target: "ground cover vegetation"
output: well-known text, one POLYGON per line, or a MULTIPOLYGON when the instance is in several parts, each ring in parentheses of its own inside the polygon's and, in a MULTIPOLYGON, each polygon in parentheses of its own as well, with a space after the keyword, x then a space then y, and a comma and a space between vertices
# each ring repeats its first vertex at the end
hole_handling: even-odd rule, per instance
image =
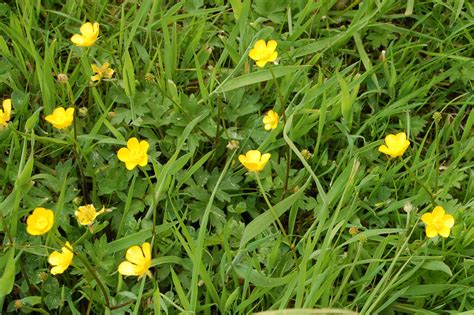
POLYGON ((335 313, 386 314, 468 314, 474 307, 473 153, 474 5, 470 0, 414 1, 376 0, 372 1, 194 0, 177 1, 49 0, 13 0, 0 3, 0 183, 0 309, 2 313, 113 314, 243 314, 257 312, 295 314, 335 313))

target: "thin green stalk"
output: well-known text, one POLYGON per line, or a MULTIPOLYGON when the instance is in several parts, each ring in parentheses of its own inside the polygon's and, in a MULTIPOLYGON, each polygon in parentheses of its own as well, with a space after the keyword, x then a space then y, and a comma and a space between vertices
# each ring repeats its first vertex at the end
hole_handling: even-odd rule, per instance
POLYGON ((285 125, 287 120, 286 115, 286 110, 284 102, 284 97, 282 93, 282 91, 278 82, 278 80, 277 80, 272 67, 269 67, 269 70, 277 88, 277 90, 278 96, 280 100, 282 116, 285 123, 285 125))
POLYGON ((292 243, 291 240, 287 234, 276 212, 270 202, 263 188, 263 186, 260 179, 258 175, 258 173, 255 173, 256 177, 259 187, 260 191, 264 198, 266 202, 268 207, 269 207, 277 222, 278 226, 282 233, 288 245, 292 252, 294 257, 295 265, 298 268, 296 252, 295 253, 295 248, 292 243))
POLYGON ((434 188, 435 192, 438 191, 438 182, 440 170, 439 163, 439 125, 438 121, 435 121, 435 161, 436 165, 435 176, 435 184, 434 188))
MULTIPOLYGON (((277 92, 280 100, 281 108, 282 115, 284 123, 286 126, 287 119, 286 114, 285 99, 277 79, 275 75, 272 67, 269 67, 270 72, 277 88, 277 92)), ((284 182, 284 188, 282 196, 282 200, 283 200, 288 190, 289 174, 291 167, 291 149, 292 148, 288 147, 287 159, 287 163, 284 182)))
POLYGON ((124 208, 124 212, 121 219, 117 232, 117 238, 121 237, 124 223, 124 219, 126 216, 131 205, 133 192, 134 190, 135 183, 137 176, 138 172, 134 172, 134 174, 132 178, 132 182, 131 183, 128 191, 126 203, 124 208))
POLYGON ((437 204, 436 203, 435 200, 435 196, 424 183, 420 181, 417 177, 411 170, 403 159, 404 158, 400 157, 400 161, 401 161, 405 168, 413 179, 428 193, 432 201, 433 205, 437 204))
POLYGON ((139 293, 136 302, 135 307, 133 311, 133 315, 137 315, 139 311, 144 288, 146 279, 146 276, 144 276, 141 281, 139 293))
MULTIPOLYGON (((91 275, 95 280, 104 297, 107 308, 110 308, 110 300, 104 285, 100 279, 97 275, 95 271, 91 266, 86 258, 82 257, 79 252, 75 251, 71 248, 68 248, 68 250, 72 251, 75 256, 79 259, 90 273, 91 275)), ((66 246, 65 243, 61 241, 59 237, 53 233, 51 234, 57 243, 62 247, 66 246)))
POLYGON ((77 112, 78 111, 74 110, 73 129, 73 144, 72 148, 77 161, 77 163, 79 170, 79 174, 81 179, 82 193, 85 203, 87 204, 91 203, 90 200, 87 188, 86 181, 83 168, 82 165, 82 160, 78 150, 79 146, 77 139, 77 128, 76 124, 77 116, 77 112))
POLYGON ((352 263, 349 270, 346 274, 342 281, 336 294, 332 299, 330 303, 330 305, 334 305, 339 299, 342 294, 342 292, 346 285, 349 280, 349 279, 355 268, 356 264, 358 261, 363 247, 363 243, 359 240, 357 251, 355 256, 352 260, 352 263))
MULTIPOLYGON (((156 194, 153 194, 153 200, 152 207, 153 205, 152 223, 153 221, 152 228, 152 237, 151 244, 153 244, 155 239, 156 239, 157 211, 157 205, 156 194)), ((148 183, 149 183, 150 187, 153 187, 153 183, 152 183, 151 179, 146 171, 142 168, 140 168, 144 174, 147 179, 148 183)), ((156 253, 155 246, 151 247, 154 249, 156 255, 156 253)))

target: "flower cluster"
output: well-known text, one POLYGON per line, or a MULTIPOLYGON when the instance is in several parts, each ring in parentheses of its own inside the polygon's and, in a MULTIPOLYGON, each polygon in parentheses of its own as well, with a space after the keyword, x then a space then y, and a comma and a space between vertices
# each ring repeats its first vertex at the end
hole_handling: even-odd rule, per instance
MULTIPOLYGON (((141 277, 146 274, 151 276, 149 269, 151 265, 151 244, 146 242, 141 246, 133 246, 128 249, 126 255, 127 261, 122 262, 118 268, 118 272, 126 276, 136 276, 141 277)), ((128 140, 126 148, 121 148, 117 153, 118 159, 124 162, 127 169, 132 170, 137 166, 145 166, 148 162, 148 155, 149 143, 145 140, 140 141, 134 137, 128 140)), ((53 210, 40 207, 36 207, 26 220, 26 230, 29 235, 38 236, 48 233, 55 225, 55 215, 53 210)), ((55 275, 64 273, 73 262, 74 252, 72 244, 67 241, 61 246, 61 251, 53 251, 48 257, 48 262, 52 266, 50 273, 55 275)), ((44 119, 56 129, 65 129, 72 125, 74 121, 75 107, 57 107, 48 115, 44 119)), ((93 23, 87 22, 80 27, 80 34, 76 34, 71 37, 73 44, 80 47, 86 47, 94 45, 99 35, 99 23, 93 23)), ((87 204, 79 207, 74 213, 79 225, 92 227, 97 217, 107 212, 104 206, 98 212, 93 204, 87 204)), ((103 79, 109 79, 113 76, 114 71, 107 62, 102 65, 92 64, 91 68, 95 74, 91 77, 91 81, 99 82, 103 79)), ((6 98, 3 102, 3 107, 0 111, 0 127, 6 127, 11 117, 11 100, 6 98)), ((62 74, 65 78, 64 83, 68 83, 66 74, 62 74)))
MULTIPOLYGON (((128 248, 125 254, 125 260, 118 265, 117 272, 124 276, 135 276, 139 279, 147 275, 151 277, 152 257, 152 244, 144 242, 140 245, 135 245, 128 248)), ((149 158, 150 142, 132 137, 126 141, 126 146, 120 148, 116 151, 116 158, 123 163, 120 167, 138 174, 135 168, 143 167, 146 175, 149 158)), ((432 211, 424 214, 420 217, 426 228, 425 232, 428 239, 439 236, 448 238, 455 221, 451 214, 447 214, 444 208, 437 205, 432 211)), ((52 231, 59 234, 54 210, 41 207, 36 207, 26 220, 26 232, 33 236, 40 236, 52 231)), ((51 274, 56 275, 64 273, 73 262, 78 246, 75 253, 73 248, 78 242, 72 244, 68 240, 56 242, 61 245, 61 250, 51 252, 48 257, 48 261, 51 266, 51 274)), ((269 63, 276 63, 278 56, 276 40, 257 40, 248 55, 253 60, 259 68, 263 68, 269 63)), ((272 157, 272 153, 263 153, 256 148, 238 156, 238 160, 245 169, 259 180, 258 174, 263 171, 272 157)), ((392 158, 401 158, 411 145, 405 132, 385 136, 384 143, 378 147, 378 151, 392 158)), ((91 231, 101 224, 95 224, 99 216, 106 217, 107 210, 103 205, 98 212, 94 205, 89 203, 78 207, 74 212, 77 223, 83 229, 88 227, 91 231)), ((75 111, 74 107, 65 108, 60 106, 55 108, 50 114, 43 118, 55 128, 61 130, 66 129, 74 124, 74 132, 76 137, 75 111)), ((99 36, 99 23, 93 23, 87 22, 80 27, 80 34, 74 34, 71 38, 72 43, 79 47, 89 47, 95 44, 99 36)), ((279 111, 283 118, 282 124, 286 123, 286 110, 279 107, 266 111, 261 120, 264 130, 271 131, 266 135, 275 136, 281 130, 279 111)), ((107 61, 102 64, 90 64, 94 75, 90 77, 90 81, 99 83, 104 79, 111 79, 115 72, 107 61)), ((12 107, 12 99, 4 99, 0 111, 0 128, 7 127, 11 119, 12 107)), ((228 145, 228 149, 237 150, 240 144, 237 140, 231 140, 228 145)), ((305 160, 309 160, 314 156, 307 150, 303 150, 302 155, 305 160)), ((79 117, 86 116, 87 109, 85 105, 79 111, 79 117)), ((352 227, 348 232, 355 237, 359 232, 356 227, 352 227)), ((272 64, 268 70, 256 70, 272 74, 275 81, 272 64)), ((69 84, 67 76, 61 78, 60 83, 69 84)), ((67 136, 69 130, 65 130, 63 135, 67 136)), ((86 77, 89 81, 90 71, 86 77)), ((152 155, 151 161, 155 162, 152 155)))

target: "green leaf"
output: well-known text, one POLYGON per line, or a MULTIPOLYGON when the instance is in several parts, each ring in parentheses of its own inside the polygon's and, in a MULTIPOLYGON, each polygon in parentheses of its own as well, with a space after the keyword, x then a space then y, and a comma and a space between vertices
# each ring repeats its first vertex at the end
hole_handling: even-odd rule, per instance
POLYGON ((10 248, 5 256, 1 258, 0 265, 4 266, 4 270, 2 275, 0 279, 0 300, 7 295, 12 291, 14 283, 16 269, 16 265, 14 260, 15 248, 10 248))
MULTIPOLYGON (((217 88, 217 92, 221 93, 229 91, 261 82, 268 81, 273 79, 272 75, 269 69, 264 69, 266 70, 261 70, 248 74, 243 75, 238 77, 227 80, 224 84, 217 88)), ((309 67, 307 66, 280 66, 278 67, 274 67, 273 70, 275 78, 286 76, 293 73, 297 71, 309 67)))
POLYGON ((240 277, 246 279, 250 282, 256 286, 263 287, 276 287, 284 285, 288 283, 296 276, 296 272, 293 272, 283 277, 278 278, 268 277, 246 265, 240 264, 234 265, 234 269, 240 277))
POLYGON ((136 90, 134 71, 134 66, 129 53, 130 52, 126 51, 124 59, 123 72, 123 83, 126 95, 133 98, 135 96, 136 90))
POLYGON ((452 277, 453 275, 451 270, 449 266, 447 265, 442 261, 428 261, 430 262, 425 262, 421 267, 425 269, 436 271, 441 271, 447 274, 452 277))
MULTIPOLYGON (((239 247, 243 249, 248 242, 261 233, 277 219, 275 217, 270 208, 268 210, 261 214, 249 223, 246 227, 243 234, 239 247)), ((309 178, 304 185, 297 192, 285 199, 280 202, 273 207, 278 217, 279 217, 284 213, 300 198, 310 182, 309 178)))

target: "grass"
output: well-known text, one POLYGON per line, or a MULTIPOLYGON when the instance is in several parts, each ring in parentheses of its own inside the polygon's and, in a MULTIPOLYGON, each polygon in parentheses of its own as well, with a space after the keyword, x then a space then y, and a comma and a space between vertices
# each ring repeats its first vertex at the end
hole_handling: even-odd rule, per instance
POLYGON ((0 4, 0 93, 13 102, 13 114, 8 126, 0 132, 1 159, 0 176, 0 309, 4 312, 76 314, 104 313, 109 314, 234 314, 260 312, 267 314, 306 314, 340 314, 469 313, 474 307, 473 125, 474 83, 474 5, 468 1, 250 1, 163 1, 17 0, 0 4), (128 248, 146 242, 152 243, 152 278, 123 277, 116 271, 128 248), (421 216, 439 204, 456 219, 449 238, 427 238, 421 216), (128 171, 115 153, 133 136, 150 142, 148 165, 128 171), (278 62, 259 69, 247 55, 257 39, 277 40, 278 62), (26 219, 37 206, 54 210, 54 228, 40 237, 26 233, 26 219), (412 145, 401 158, 391 159, 377 151, 386 134, 406 131, 412 145), (58 251, 68 239, 77 255, 65 273, 52 276, 47 258, 52 251, 58 251), (100 36, 93 47, 73 47, 70 38, 86 20, 100 22, 100 36), (242 168, 237 156, 255 148, 273 155, 258 177, 242 168), (43 120, 56 106, 76 107, 73 126, 59 131, 43 120), (90 227, 79 226, 73 212, 86 203, 109 209, 90 227), (91 84, 91 64, 109 62, 115 73, 112 79, 91 84), (261 119, 270 108, 281 114, 278 128, 265 132, 261 119), (67 80, 58 81, 59 74, 67 74, 67 80))

